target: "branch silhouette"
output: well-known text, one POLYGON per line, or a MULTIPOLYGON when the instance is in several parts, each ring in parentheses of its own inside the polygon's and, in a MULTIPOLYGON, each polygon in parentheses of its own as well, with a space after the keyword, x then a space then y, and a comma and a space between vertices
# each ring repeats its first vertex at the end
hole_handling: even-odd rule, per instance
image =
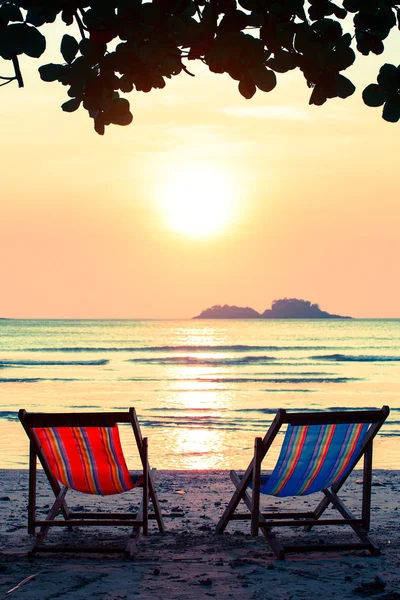
MULTIPOLYGON (((39 69, 42 80, 48 82, 57 81, 68 88, 68 100, 62 104, 63 111, 72 112, 82 107, 94 121, 94 129, 101 135, 109 124, 127 125, 133 122, 129 101, 120 95, 133 91, 146 93, 165 87, 167 80, 183 72, 192 76, 187 61, 199 60, 215 73, 227 73, 237 82, 240 94, 250 100, 258 90, 267 93, 273 90, 277 83, 276 75, 299 68, 311 93, 309 104, 321 105, 331 98, 347 98, 355 92, 355 85, 343 74, 356 60, 357 56, 380 55, 384 53, 384 43, 392 29, 400 29, 400 0, 342 0, 335 3, 330 0, 178 0, 110 0, 106 2, 78 0, 0 0, 0 58, 13 62, 15 77, 1 77, 0 87, 16 80, 21 88, 24 84, 18 61, 20 54, 40 59, 46 47, 46 38, 38 29, 60 17, 66 29, 75 23, 81 37, 80 41, 66 32, 62 38, 60 48, 62 60, 59 64, 43 64, 39 69)), ((380 69, 376 81, 365 88, 361 94, 365 104, 372 107, 383 106, 382 117, 388 122, 400 121, 400 66, 384 63, 380 69)))

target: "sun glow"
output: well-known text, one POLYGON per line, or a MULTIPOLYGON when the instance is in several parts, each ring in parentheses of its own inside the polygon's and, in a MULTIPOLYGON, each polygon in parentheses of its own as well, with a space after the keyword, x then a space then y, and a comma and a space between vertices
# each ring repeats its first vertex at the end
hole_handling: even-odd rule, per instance
POLYGON ((196 164, 183 165, 177 170, 167 172, 161 183, 159 194, 162 208, 166 216, 167 223, 170 228, 189 237, 198 238, 212 236, 230 224, 235 216, 236 195, 232 179, 226 171, 219 167, 213 165, 194 163, 196 164))

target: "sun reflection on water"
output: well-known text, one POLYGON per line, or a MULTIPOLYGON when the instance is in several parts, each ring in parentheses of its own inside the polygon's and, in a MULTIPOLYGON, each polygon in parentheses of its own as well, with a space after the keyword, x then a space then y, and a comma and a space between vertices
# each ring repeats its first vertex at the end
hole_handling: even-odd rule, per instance
MULTIPOLYGON (((219 367, 189 365, 175 365, 169 369, 173 384, 169 389, 170 401, 176 409, 185 412, 191 424, 183 427, 178 424, 171 432, 171 446, 174 450, 172 460, 178 466, 174 468, 199 469, 211 469, 220 467, 221 458, 220 453, 225 444, 226 433, 211 421, 220 419, 222 411, 231 409, 232 403, 232 396, 227 390, 218 390, 215 383, 212 379, 225 373, 225 369, 219 367), (210 381, 198 381, 198 379, 210 379, 210 381)), ((193 337, 186 335, 184 341, 187 346, 211 346, 216 343, 214 330, 203 331, 200 337, 198 330, 193 337)), ((206 350, 201 352, 189 352, 184 354, 189 358, 194 357, 198 359, 221 358, 221 353, 206 350)))
POLYGON ((183 429, 177 428, 173 431, 171 442, 176 452, 179 468, 190 469, 211 469, 216 468, 220 465, 221 459, 221 450, 224 445, 225 432, 217 429, 195 428, 187 428, 183 429))

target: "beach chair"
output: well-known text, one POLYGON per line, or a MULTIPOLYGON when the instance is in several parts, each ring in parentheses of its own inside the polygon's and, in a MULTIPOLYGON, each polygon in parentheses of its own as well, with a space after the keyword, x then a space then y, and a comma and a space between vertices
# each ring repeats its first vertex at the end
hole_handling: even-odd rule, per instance
POLYGON ((379 410, 338 411, 291 413, 283 409, 279 410, 264 438, 256 437, 254 456, 242 477, 232 470, 231 477, 236 489, 216 528, 217 534, 222 534, 229 521, 247 519, 251 521, 251 534, 256 537, 260 528, 277 559, 284 559, 287 552, 295 552, 364 549, 377 556, 379 549, 367 534, 370 528, 371 488, 373 439, 389 414, 389 408, 385 406, 379 410), (355 543, 340 543, 283 545, 271 529, 286 526, 303 526, 306 530, 323 525, 332 526, 349 524, 360 541, 355 543), (304 496, 316 492, 322 492, 323 498, 313 511, 260 512, 260 493, 277 497, 304 496), (354 468, 363 456, 363 467, 361 518, 356 518, 339 497, 338 493, 354 468), (278 460, 271 474, 266 476, 261 474, 262 462, 279 431, 285 424, 287 428, 278 460), (341 518, 321 518, 330 504, 340 513, 341 518), (242 514, 235 512, 242 499, 250 512, 242 514))
POLYGON ((37 536, 28 553, 30 555, 40 551, 85 552, 123 552, 132 555, 141 531, 147 536, 149 519, 156 519, 160 532, 164 533, 165 529, 155 489, 153 472, 149 468, 147 438, 143 438, 134 407, 125 412, 85 413, 32 413, 20 409, 19 418, 30 440, 29 473, 28 532, 37 536), (51 527, 66 527, 70 530, 74 526, 128 526, 133 528, 125 547, 105 546, 64 546, 42 545, 51 527), (85 494, 107 495, 118 494, 141 487, 141 504, 137 513, 73 512, 68 507, 65 499, 69 488, 85 494), (131 423, 142 466, 141 471, 134 476, 129 473, 120 442, 118 423, 131 423), (41 464, 55 496, 55 501, 45 518, 36 517, 37 457, 41 464), (149 498, 155 513, 149 514, 149 498), (56 518, 60 511, 64 519, 56 518), (41 528, 36 535, 36 526, 41 528))

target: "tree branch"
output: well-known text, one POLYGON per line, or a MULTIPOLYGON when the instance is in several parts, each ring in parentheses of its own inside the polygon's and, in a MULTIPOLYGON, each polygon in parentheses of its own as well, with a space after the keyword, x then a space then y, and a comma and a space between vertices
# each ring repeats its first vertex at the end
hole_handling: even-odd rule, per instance
POLYGON ((187 73, 189 75, 193 77, 196 76, 188 70, 182 62, 182 67, 183 71, 187 73))
POLYGON ((10 83, 15 80, 16 80, 16 77, 10 77, 12 78, 4 77, 0 77, 0 79, 5 80, 3 83, 0 83, 0 87, 4 86, 10 83))
POLYGON ((18 84, 20 88, 24 87, 24 84, 19 64, 18 58, 15 54, 12 58, 15 74, 15 78, 18 82, 18 84))
POLYGON ((83 25, 83 23, 80 17, 76 11, 74 15, 79 29, 82 39, 85 39, 85 29, 83 25))
POLYGON ((85 11, 81 8, 76 9, 80 12, 82 19, 81 21, 83 29, 86 29, 84 30, 88 31, 88 28, 83 24, 85 17, 85 11))

